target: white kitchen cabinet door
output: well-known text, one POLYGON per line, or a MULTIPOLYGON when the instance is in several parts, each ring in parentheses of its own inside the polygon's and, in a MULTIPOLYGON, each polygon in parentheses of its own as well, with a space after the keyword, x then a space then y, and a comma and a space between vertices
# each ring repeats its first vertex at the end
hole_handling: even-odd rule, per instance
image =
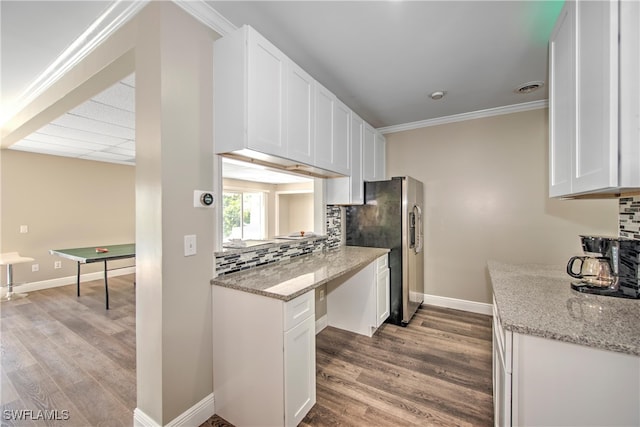
POLYGON ((377 293, 376 328, 380 326, 389 316, 390 312, 390 271, 386 266, 385 268, 379 269, 377 275, 377 293))
POLYGON ((376 181, 376 158, 375 137, 376 133, 375 129, 365 122, 363 130, 363 177, 364 181, 376 181))
POLYGON ((287 154, 285 125, 286 115, 286 75, 288 59, 284 54, 253 29, 249 28, 247 37, 248 97, 248 147, 261 152, 283 157, 287 154))
POLYGON ((351 172, 351 153, 350 138, 351 110, 343 103, 336 99, 333 110, 333 129, 332 162, 331 170, 348 176, 351 172))
POLYGON ((313 165, 315 156, 314 148, 315 128, 315 82, 312 77, 293 62, 289 62, 287 82, 287 151, 289 159, 298 161, 306 164, 313 165))
POLYGON ((316 82, 316 127, 315 150, 315 163, 318 167, 347 176, 350 174, 350 116, 351 112, 348 107, 338 100, 335 95, 316 82))
POLYGON ((284 340, 284 355, 285 397, 285 426, 297 426, 316 402, 315 339, 315 316, 310 316, 304 321, 285 333, 284 340))
POLYGON ((637 2, 613 1, 566 1, 550 37, 549 140, 549 197, 572 196, 587 194, 607 194, 638 190, 640 186, 640 148, 637 142, 640 135, 640 86, 638 77, 640 66, 637 59, 640 52, 640 34, 638 30, 639 14, 637 2))
POLYGON ((618 1, 580 1, 572 2, 576 12, 576 48, 577 52, 576 77, 577 82, 576 95, 577 102, 576 119, 575 167, 572 188, 572 193, 584 193, 618 186, 618 1))
POLYGON ((334 95, 320 84, 316 84, 316 101, 315 156, 316 165, 320 167, 330 167, 332 164, 333 153, 332 152, 334 132, 333 131, 333 112, 335 99, 334 95))
POLYGON ((364 124, 362 119, 352 112, 350 116, 351 121, 350 128, 351 163, 350 168, 350 177, 333 178, 326 181, 326 203, 330 205, 339 205, 360 204, 364 204, 364 188, 362 160, 362 135, 364 124))
POLYGON ((574 2, 566 2, 559 16, 553 32, 550 37, 549 48, 550 79, 549 96, 552 101, 549 106, 549 197, 566 195, 571 193, 573 169, 572 162, 572 155, 574 151, 575 137, 574 125, 575 121, 575 65, 574 56, 570 53, 575 51, 575 23, 574 2))
POLYGON ((382 134, 376 131, 375 136, 375 142, 374 146, 375 154, 375 170, 374 174, 375 180, 386 180, 386 140, 382 134))

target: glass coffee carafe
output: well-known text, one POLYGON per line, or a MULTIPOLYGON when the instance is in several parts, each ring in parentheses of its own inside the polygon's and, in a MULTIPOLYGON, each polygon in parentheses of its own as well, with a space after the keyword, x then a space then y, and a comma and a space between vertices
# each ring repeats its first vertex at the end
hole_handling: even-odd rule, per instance
POLYGON ((578 256, 573 256, 569 261, 567 265, 567 272, 570 276, 581 280, 581 282, 589 286, 614 289, 617 284, 616 278, 612 272, 611 266, 608 258, 604 257, 578 256), (579 266, 575 265, 579 262, 579 266))

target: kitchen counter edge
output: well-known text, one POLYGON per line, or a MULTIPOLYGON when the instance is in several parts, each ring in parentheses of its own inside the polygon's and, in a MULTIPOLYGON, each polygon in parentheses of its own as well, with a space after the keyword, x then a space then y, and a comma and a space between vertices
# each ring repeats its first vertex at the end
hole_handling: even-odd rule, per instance
POLYGON ((391 251, 385 248, 355 247, 351 246, 340 246, 339 248, 329 249, 322 252, 304 255, 265 266, 253 268, 247 270, 219 276, 210 281, 211 285, 224 287, 281 300, 287 302, 332 280, 350 272, 363 268, 380 257, 391 251), (272 292, 268 290, 286 283, 295 281, 306 275, 313 275, 314 279, 302 281, 303 283, 285 294, 272 292))

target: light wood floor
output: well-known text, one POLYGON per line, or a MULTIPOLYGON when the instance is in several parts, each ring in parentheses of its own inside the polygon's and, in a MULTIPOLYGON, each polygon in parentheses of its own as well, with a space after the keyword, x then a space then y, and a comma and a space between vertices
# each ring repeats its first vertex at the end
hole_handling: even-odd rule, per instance
MULTIPOLYGON (((322 426, 329 425, 362 426, 461 425, 488 426, 493 424, 491 369, 491 317, 487 316, 423 305, 407 328, 384 324, 372 339, 329 327, 317 335, 317 403, 302 422, 301 426, 322 426)), ((117 426, 131 426, 136 405, 135 346, 135 292, 133 275, 109 278, 110 310, 104 310, 104 288, 101 280, 82 284, 82 297, 76 298, 74 285, 34 292, 28 298, 0 304, 1 364, 0 374, 2 425, 117 426), (35 411, 56 410, 61 418, 68 411, 69 419, 52 422, 13 421, 5 419, 6 410, 26 410, 35 411)), ((202 426, 231 426, 224 419, 214 416, 202 426)))
POLYGON ((22 425, 95 426, 131 426, 133 422, 133 411, 136 406, 135 339, 135 289, 133 285, 134 275, 109 278, 110 310, 105 310, 103 280, 81 283, 81 297, 77 299, 75 285, 67 286, 32 292, 24 299, 0 303, 1 365, 0 373, 2 426, 22 425), (19 422, 6 415, 12 410, 32 410, 31 414, 23 412, 26 418, 19 422), (36 418, 45 411, 58 411, 53 413, 58 420, 49 422, 36 418))
MULTIPOLYGON (((424 305, 406 328, 385 324, 370 338, 329 327, 317 335, 317 402, 300 426, 493 426, 491 343, 491 317, 477 314, 424 305)), ((232 425, 215 415, 202 426, 226 427, 232 425)))

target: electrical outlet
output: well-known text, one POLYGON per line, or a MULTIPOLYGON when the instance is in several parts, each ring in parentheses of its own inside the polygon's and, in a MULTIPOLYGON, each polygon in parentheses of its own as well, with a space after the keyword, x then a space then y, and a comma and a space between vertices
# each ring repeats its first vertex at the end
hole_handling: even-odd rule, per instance
POLYGON ((39 270, 39 264, 32 264, 32 272, 38 272, 39 270))
POLYGON ((54 264, 54 269, 58 269, 62 268, 62 264, 61 261, 55 261, 54 264))
POLYGON ((28 233, 28 226, 26 225, 20 225, 20 233, 23 234, 28 233))

